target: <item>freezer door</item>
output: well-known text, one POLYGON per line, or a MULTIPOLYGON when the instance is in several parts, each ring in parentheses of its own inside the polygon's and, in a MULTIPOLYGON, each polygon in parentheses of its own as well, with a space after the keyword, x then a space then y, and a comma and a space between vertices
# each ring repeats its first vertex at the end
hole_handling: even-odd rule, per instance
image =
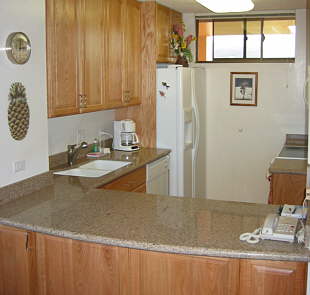
POLYGON ((180 104, 179 107, 180 111, 178 113, 178 126, 177 130, 178 134, 178 160, 181 162, 179 172, 178 170, 179 175, 178 178, 180 179, 179 186, 178 195, 183 196, 192 197, 192 184, 193 172, 192 167, 193 133, 193 120, 192 97, 192 93, 191 68, 180 68, 180 76, 178 80, 180 84, 178 88, 179 93, 178 95, 180 104))
POLYGON ((203 68, 193 68, 192 71, 193 97, 193 104, 194 114, 193 119, 194 133, 193 138, 194 136, 193 161, 193 197, 207 197, 207 176, 206 178, 207 170, 207 158, 206 160, 207 152, 207 134, 206 130, 207 120, 206 113, 207 115, 207 108, 206 85, 206 70, 203 68))

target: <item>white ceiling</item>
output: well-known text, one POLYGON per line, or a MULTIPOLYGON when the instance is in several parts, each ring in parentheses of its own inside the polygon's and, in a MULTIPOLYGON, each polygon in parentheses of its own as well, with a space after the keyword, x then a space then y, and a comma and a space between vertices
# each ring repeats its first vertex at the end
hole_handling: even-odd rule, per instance
MULTIPOLYGON (((254 11, 273 10, 289 10, 306 8, 307 0, 252 0, 255 5, 254 11)), ((210 13, 210 11, 198 3, 194 0, 157 0, 157 2, 181 12, 186 13, 210 13)))

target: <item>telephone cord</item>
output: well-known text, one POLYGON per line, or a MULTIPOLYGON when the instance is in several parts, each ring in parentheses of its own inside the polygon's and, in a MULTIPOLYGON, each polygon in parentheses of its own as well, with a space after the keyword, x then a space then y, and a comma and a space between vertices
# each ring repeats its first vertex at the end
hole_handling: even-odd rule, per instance
POLYGON ((240 239, 241 241, 245 241, 250 244, 255 244, 259 242, 261 238, 261 232, 262 228, 257 228, 256 230, 251 233, 244 233, 240 235, 240 239))

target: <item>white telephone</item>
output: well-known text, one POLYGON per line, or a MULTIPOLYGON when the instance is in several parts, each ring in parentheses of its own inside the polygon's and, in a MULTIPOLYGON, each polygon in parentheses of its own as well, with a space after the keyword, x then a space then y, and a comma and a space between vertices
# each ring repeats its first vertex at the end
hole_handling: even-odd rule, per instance
POLYGON ((266 218, 261 232, 261 236, 260 236, 262 239, 275 240, 281 241, 294 242, 296 230, 297 229, 298 219, 293 217, 281 216, 280 216, 276 214, 269 214, 266 218))

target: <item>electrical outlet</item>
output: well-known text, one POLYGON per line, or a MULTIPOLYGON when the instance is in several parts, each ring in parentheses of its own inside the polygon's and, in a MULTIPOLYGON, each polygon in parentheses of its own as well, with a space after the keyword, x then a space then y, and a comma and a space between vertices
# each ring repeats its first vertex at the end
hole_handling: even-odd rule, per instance
POLYGON ((22 171, 24 171, 26 168, 26 164, 25 160, 20 160, 22 161, 17 161, 13 163, 13 171, 16 173, 22 171))

